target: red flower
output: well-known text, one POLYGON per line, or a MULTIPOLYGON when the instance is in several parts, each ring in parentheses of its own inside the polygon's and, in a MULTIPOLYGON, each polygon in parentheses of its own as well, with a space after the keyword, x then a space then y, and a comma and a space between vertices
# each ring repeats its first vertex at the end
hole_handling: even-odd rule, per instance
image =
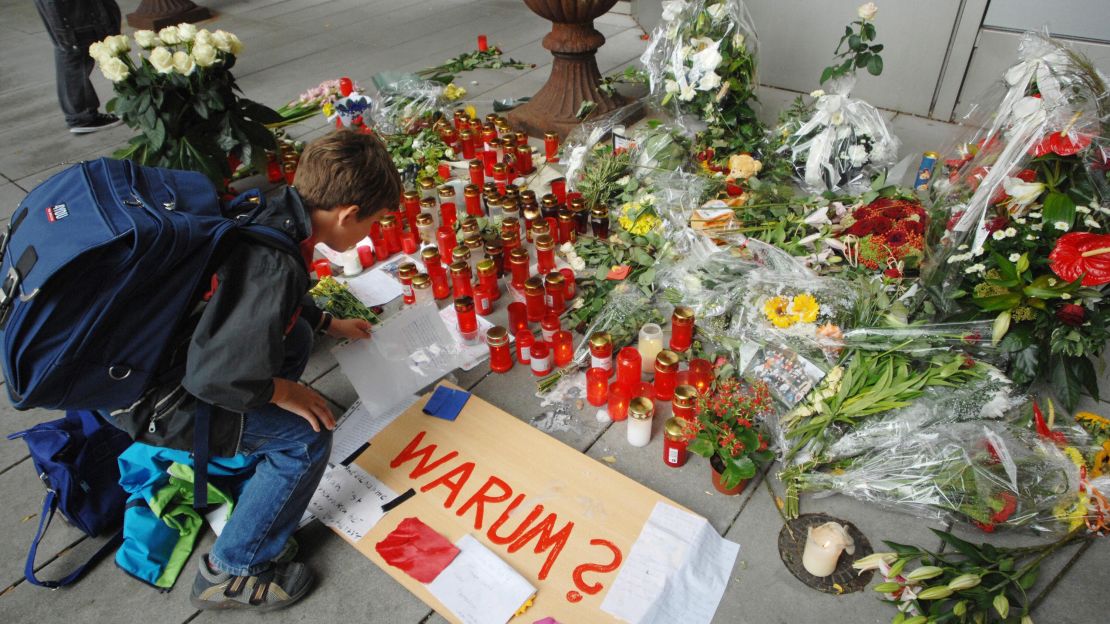
POLYGON ((1049 257, 1050 268, 1058 277, 1072 282, 1082 276, 1082 285, 1089 287, 1110 283, 1110 235, 1084 232, 1070 232, 1060 237, 1049 257))
POLYGON ((1000 215, 986 223, 986 228, 988 232, 992 233, 1006 228, 1009 222, 1009 217, 1006 215, 1000 215))
POLYGON ((885 234, 890 231, 894 224, 891 219, 884 217, 877 217, 867 220, 871 222, 871 232, 877 234, 885 234))
POLYGON ((1004 522, 1010 518, 1016 510, 1017 504, 1016 496, 1009 492, 1001 492, 995 499, 1001 499, 1003 506, 999 511, 994 513, 991 517, 992 523, 1000 523, 1004 522))
POLYGON ((899 207, 891 207, 883 210, 880 214, 884 217, 897 220, 907 217, 905 210, 899 207))
POLYGON ((1071 304, 1065 304, 1057 310, 1056 315, 1058 320, 1066 325, 1077 327, 1083 324, 1085 317, 1085 309, 1079 305, 1071 304))
POLYGON ((898 228, 908 233, 919 234, 923 234, 924 230, 924 223, 920 221, 903 220, 899 224, 898 228))
POLYGON ((1034 182, 1036 178, 1036 171, 1029 169, 1023 169, 1014 176, 1015 177, 1020 179, 1025 182, 1030 183, 1034 182))
POLYGON ((949 219, 946 224, 946 228, 948 231, 952 231, 962 217, 965 212, 961 211, 960 212, 954 213, 949 219))
POLYGON ((738 197, 743 195, 744 191, 742 187, 738 185, 731 183, 726 183, 726 192, 729 197, 738 197))
POLYGON ((1070 135, 1062 132, 1053 132, 1042 139, 1032 150, 1032 154, 1037 157, 1043 156, 1049 153, 1054 153, 1061 156, 1070 156, 1075 154, 1087 147, 1092 142, 1092 135, 1076 134, 1076 138, 1072 139, 1070 135))
POLYGON ((901 270, 897 267, 892 267, 887 269, 883 272, 884 276, 893 279, 899 279, 903 277, 901 270))
POLYGON ((891 247, 899 247, 907 243, 909 239, 908 234, 902 229, 895 228, 886 233, 884 237, 887 244, 891 247))

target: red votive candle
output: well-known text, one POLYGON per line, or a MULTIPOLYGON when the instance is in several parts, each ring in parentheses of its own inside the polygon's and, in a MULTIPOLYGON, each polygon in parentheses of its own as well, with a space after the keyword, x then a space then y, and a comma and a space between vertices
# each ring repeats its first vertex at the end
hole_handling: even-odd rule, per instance
POLYGON ((513 362, 509 342, 509 335, 507 329, 501 326, 494 326, 487 331, 486 340, 490 353, 490 367, 493 372, 500 373, 507 373, 513 366, 513 362))
POLYGON ((705 359, 695 358, 690 361, 688 373, 688 377, 689 383, 695 387, 699 393, 704 394, 710 390, 714 377, 713 369, 711 363, 705 359))
POLYGON ((534 336, 526 327, 524 329, 516 333, 516 346, 518 362, 524 365, 530 364, 531 356, 530 357, 531 349, 536 342, 534 336))
POLYGON ((457 241, 455 233, 453 229, 449 227, 441 227, 437 230, 436 237, 438 250, 442 259, 451 259, 453 251, 457 245, 457 241))
POLYGON ((502 297, 497 274, 496 266, 493 260, 486 258, 477 263, 477 272, 479 284, 483 289, 487 291, 492 301, 496 301, 502 297))
POLYGON ((465 342, 472 343, 476 341, 478 336, 478 325, 475 310, 475 306, 473 298, 469 296, 463 296, 455 299, 454 306, 456 312, 460 334, 465 342))
POLYGON ((369 236, 373 245, 375 254, 378 260, 381 261, 388 259, 390 255, 388 244, 384 235, 382 227, 380 222, 376 222, 371 225, 369 236))
POLYGON ((563 330, 555 332, 552 339, 552 343, 554 354, 554 366, 561 367, 568 365, 573 358, 574 349, 573 346, 573 337, 570 332, 563 330))
POLYGON ((519 247, 513 249, 509 254, 509 260, 510 282, 513 286, 519 289, 523 288, 525 283, 530 277, 530 258, 527 250, 519 247))
POLYGON ((402 234, 401 244, 402 242, 402 252, 406 254, 413 254, 417 252, 420 246, 419 241, 419 236, 416 232, 410 231, 402 234))
POLYGON ((322 279, 324 277, 333 275, 330 262, 329 260, 322 258, 314 261, 313 263, 313 267, 318 279, 322 279))
POLYGON ((566 301, 570 301, 574 299, 576 295, 576 278, 572 269, 568 268, 563 268, 559 270, 564 279, 564 297, 566 301))
POLYGON ((545 132, 544 137, 545 157, 548 162, 558 162, 557 154, 559 146, 559 135, 554 132, 545 132))
POLYGON ((594 406, 601 406, 607 403, 608 397, 609 379, 610 371, 604 369, 591 367, 586 372, 586 391, 587 401, 594 406))
POLYGON ((695 319, 694 310, 686 306, 677 306, 672 316, 672 321, 670 345, 670 349, 677 352, 683 352, 690 348, 694 329, 695 319))
POLYGON ((527 279, 524 284, 525 303, 527 310, 527 318, 529 322, 537 322, 541 321, 547 312, 545 304, 545 293, 543 280, 538 276, 534 276, 527 279))
POLYGON ((566 179, 562 177, 551 180, 550 184, 552 192, 556 197, 560 205, 565 205, 567 196, 566 187, 566 179))
POLYGON ((494 168, 497 163, 496 161, 497 157, 497 152, 492 149, 482 152, 481 156, 483 164, 483 169, 484 175, 491 178, 494 176, 495 172, 494 168))
POLYGON ((537 274, 545 276, 555 270, 555 258, 554 251, 555 245, 553 239, 550 235, 545 234, 535 237, 534 241, 537 257, 537 274))
POLYGON ((636 348, 630 346, 622 348, 618 354, 616 363, 617 371, 616 385, 631 392, 639 389, 642 377, 642 361, 640 353, 636 348))
POLYGON ((462 260, 454 262, 450 266, 450 272, 452 288, 454 294, 456 298, 463 297, 469 297, 473 296, 472 275, 468 261, 462 260))
POLYGON ((545 342, 552 343, 554 338, 555 333, 561 330, 561 323, 559 315, 550 313, 548 313, 543 318, 541 322, 541 334, 545 342))
POLYGON ((561 314, 565 311, 564 278, 559 272, 551 272, 546 275, 544 279, 545 291, 545 304, 548 311, 555 314, 561 314))
POLYGON ((482 206, 481 199, 480 187, 471 183, 464 188, 464 193, 466 212, 469 216, 481 217, 485 216, 482 206))
POLYGON ((445 161, 441 161, 438 165, 438 171, 439 177, 445 181, 451 179, 451 168, 450 163, 445 161))
POLYGON ((614 384, 610 386, 608 393, 608 409, 610 417, 613 421, 622 421, 626 419, 629 404, 632 397, 632 392, 628 389, 618 384, 614 384))
POLYGON ((655 363, 654 395, 657 400, 664 401, 671 401, 675 391, 679 357, 674 351, 664 350, 657 355, 655 363))
POLYGON ((469 175, 471 184, 481 188, 485 181, 484 166, 482 160, 475 158, 477 159, 470 160, 468 167, 469 175))
POLYGON ((545 342, 537 342, 530 348, 530 366, 532 371, 535 376, 540 377, 550 374, 552 370, 552 359, 549 347, 545 342))
POLYGON ((526 304, 519 302, 513 302, 508 305, 509 329, 515 336, 522 330, 528 330, 527 309, 526 304))
POLYGON ((664 427, 663 460, 666 465, 672 467, 680 467, 686 463, 688 457, 687 448, 687 442, 684 435, 682 423, 676 418, 670 418, 665 422, 664 427))
POLYGON ((613 346, 611 335, 607 332, 596 332, 589 337, 589 345, 591 360, 591 368, 601 369, 607 371, 607 377, 611 377, 614 373, 613 358, 613 346))
POLYGON ((388 214, 381 218, 381 230, 385 240, 386 246, 390 254, 398 253, 402 250, 401 235, 401 227, 394 214, 388 214))
POLYGON ((479 52, 485 52, 489 50, 488 41, 487 35, 482 34, 477 36, 477 44, 479 52))
POLYGON ((398 278, 402 285, 403 303, 410 305, 416 303, 416 295, 413 286, 413 279, 418 273, 417 268, 414 264, 406 262, 402 264, 398 267, 398 278))
POLYGON ((358 257, 363 268, 368 268, 374 265, 376 261, 374 255, 372 247, 368 245, 359 245, 357 248, 358 257))

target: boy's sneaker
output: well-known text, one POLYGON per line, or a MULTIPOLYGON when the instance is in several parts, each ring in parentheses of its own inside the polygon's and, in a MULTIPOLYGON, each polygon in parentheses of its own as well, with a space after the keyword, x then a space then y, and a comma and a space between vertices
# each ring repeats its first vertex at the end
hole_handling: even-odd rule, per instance
POLYGON ((193 584, 190 600, 194 607, 201 610, 216 609, 244 609, 265 612, 287 607, 307 594, 315 577, 304 564, 293 562, 275 564, 272 568, 255 576, 236 576, 216 570, 208 563, 208 556, 204 554, 201 558, 198 572, 193 584))
POLYGON ((75 134, 83 134, 95 132, 120 125, 122 121, 118 116, 107 114, 98 114, 93 118, 86 122, 70 126, 69 131, 75 134))

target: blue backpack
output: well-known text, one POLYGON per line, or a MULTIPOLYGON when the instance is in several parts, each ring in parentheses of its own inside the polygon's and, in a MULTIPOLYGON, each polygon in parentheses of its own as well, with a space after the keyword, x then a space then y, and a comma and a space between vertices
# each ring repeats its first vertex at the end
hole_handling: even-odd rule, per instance
POLYGON ((297 243, 282 231, 250 222, 262 204, 256 191, 233 200, 231 211, 255 202, 255 209, 233 218, 224 216, 215 187, 200 173, 137 166, 132 162, 104 158, 75 165, 46 180, 25 197, 0 240, 0 361, 12 404, 17 408, 85 409, 112 410, 131 405, 158 380, 172 347, 210 283, 211 276, 241 234, 300 257, 297 243))

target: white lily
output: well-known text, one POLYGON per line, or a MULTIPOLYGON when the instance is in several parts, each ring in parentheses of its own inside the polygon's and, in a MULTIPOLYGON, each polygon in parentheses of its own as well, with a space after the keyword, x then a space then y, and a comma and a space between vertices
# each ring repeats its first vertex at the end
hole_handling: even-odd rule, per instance
POLYGON ((1006 192, 1011 198, 1014 205, 1021 207, 1027 206, 1037 200, 1044 191, 1045 185, 1038 182, 1027 182, 1015 177, 1008 177, 1003 179, 1003 186, 1006 192))
POLYGON ((808 225, 815 226, 831 224, 831 220, 828 216, 829 206, 826 205, 819 208, 804 218, 803 221, 808 225))

